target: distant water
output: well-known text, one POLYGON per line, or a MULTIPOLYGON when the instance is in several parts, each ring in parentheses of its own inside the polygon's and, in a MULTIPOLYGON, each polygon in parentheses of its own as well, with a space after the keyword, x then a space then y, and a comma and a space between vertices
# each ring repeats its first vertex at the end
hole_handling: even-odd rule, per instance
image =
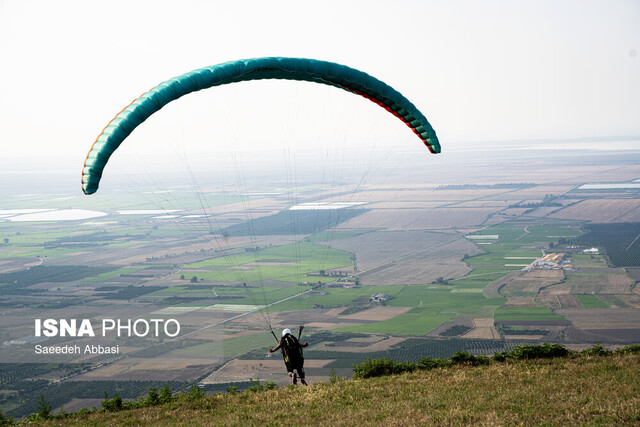
POLYGON ((635 181, 628 183, 602 183, 584 184, 578 188, 584 190, 596 189, 600 190, 613 189, 640 189, 640 182, 635 181))
POLYGON ((0 210, 0 221, 23 222, 61 221, 83 220, 105 216, 108 214, 107 213, 96 211, 80 209, 67 209, 61 210, 53 209, 49 210, 45 209, 19 209, 15 210, 0 210))

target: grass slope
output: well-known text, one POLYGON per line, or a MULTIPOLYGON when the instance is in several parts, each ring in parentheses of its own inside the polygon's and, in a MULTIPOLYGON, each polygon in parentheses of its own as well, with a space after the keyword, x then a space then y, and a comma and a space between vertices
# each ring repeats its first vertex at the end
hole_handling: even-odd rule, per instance
POLYGON ((457 366, 394 376, 314 384, 309 387, 286 388, 263 392, 220 395, 181 404, 175 403, 115 413, 101 413, 74 419, 48 421, 47 425, 80 424, 85 425, 385 425, 637 425, 640 421, 640 355, 619 355, 606 357, 598 356, 498 363, 478 367, 457 366))

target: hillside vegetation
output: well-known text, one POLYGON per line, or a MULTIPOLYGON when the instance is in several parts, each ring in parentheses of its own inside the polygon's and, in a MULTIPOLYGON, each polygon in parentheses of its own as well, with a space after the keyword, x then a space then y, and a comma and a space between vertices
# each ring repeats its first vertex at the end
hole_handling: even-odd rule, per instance
POLYGON ((640 354, 592 354, 544 359, 492 361, 475 366, 471 363, 458 363, 426 370, 420 369, 398 375, 345 379, 333 377, 331 383, 320 383, 307 387, 291 387, 268 390, 264 387, 257 387, 252 391, 221 394, 205 397, 186 394, 167 403, 131 410, 103 412, 46 421, 44 425, 119 425, 392 425, 537 425, 638 425, 640 421, 640 354))

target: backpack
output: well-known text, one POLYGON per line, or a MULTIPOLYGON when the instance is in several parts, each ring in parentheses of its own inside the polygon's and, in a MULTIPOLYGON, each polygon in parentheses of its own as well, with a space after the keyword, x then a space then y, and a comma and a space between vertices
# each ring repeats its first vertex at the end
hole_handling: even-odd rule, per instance
POLYGON ((282 339, 282 347, 286 357, 291 363, 295 363, 303 360, 303 354, 302 349, 297 338, 291 334, 287 334, 282 339))

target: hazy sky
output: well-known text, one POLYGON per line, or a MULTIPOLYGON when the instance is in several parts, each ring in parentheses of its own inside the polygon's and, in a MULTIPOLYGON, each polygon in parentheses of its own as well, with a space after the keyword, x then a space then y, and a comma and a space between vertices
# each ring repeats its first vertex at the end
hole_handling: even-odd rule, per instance
MULTIPOLYGON (((625 135, 640 135, 640 2, 636 0, 470 1, 250 1, 54 1, 0 0, 0 145, 3 158, 38 153, 47 155, 58 153, 82 161, 94 139, 109 120, 131 100, 162 81, 190 70, 234 59, 265 56, 293 56, 329 60, 363 70, 393 86, 420 108, 435 128, 446 152, 473 141, 625 135)), ((300 141, 301 146, 336 139, 362 145, 375 137, 380 144, 402 141, 420 142, 400 121, 364 99, 330 87, 298 82, 249 82, 192 94, 170 105, 134 132, 135 144, 168 144, 176 140, 197 145, 241 141, 244 147, 269 147, 281 138, 300 141)))

